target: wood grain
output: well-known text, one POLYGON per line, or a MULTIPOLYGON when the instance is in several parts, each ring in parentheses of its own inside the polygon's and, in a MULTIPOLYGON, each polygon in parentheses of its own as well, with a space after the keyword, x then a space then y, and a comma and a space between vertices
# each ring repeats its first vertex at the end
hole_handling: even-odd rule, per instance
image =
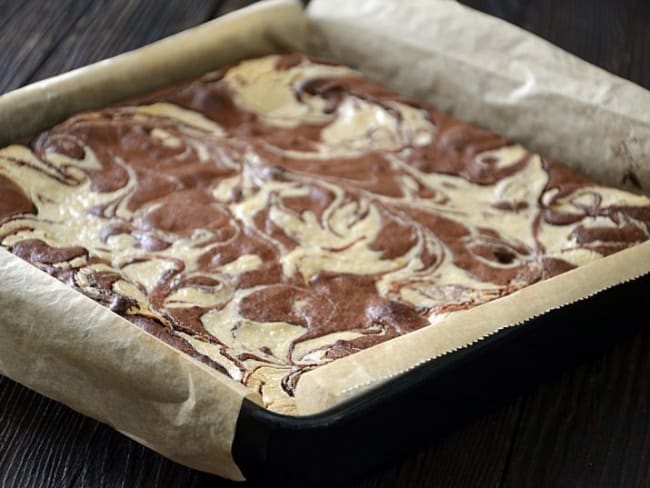
POLYGON ((112 430, 108 427, 81 415, 64 406, 39 395, 5 378, 0 377, 0 487, 52 487, 65 486, 138 488, 143 487, 192 487, 207 486, 232 487, 241 485, 203 474, 175 464, 112 430))
POLYGON ((253 4, 258 0, 224 0, 220 6, 214 17, 227 14, 244 7, 253 4))
MULTIPOLYGON (((415 450, 381 470, 349 485, 360 488, 440 486, 448 487, 525 486, 650 486, 650 332, 646 332, 592 363, 583 366, 488 415, 452 435, 415 450)), ((242 486, 174 464, 103 425, 0 377, 0 487, 223 487, 242 486)), ((252 0, 104 0, 0 1, 0 93, 16 86, 129 50, 248 4, 252 0)), ((522 0, 462 0, 468 4, 515 23, 608 70, 650 88, 650 3, 645 0, 552 0, 529 2, 522 0)))
POLYGON ((34 79, 41 79, 139 47, 203 22, 211 18, 219 4, 218 0, 177 0, 153 1, 131 0, 100 0, 92 3, 90 8, 79 18, 74 27, 53 51, 48 59, 35 74, 34 79))
POLYGON ((40 0, 25 0, 24 2, 16 1, 4 1, 0 5, 0 93, 19 87, 31 79, 34 73, 43 62, 51 55, 53 50, 68 33, 79 17, 90 6, 88 1, 64 0, 53 2, 44 2, 40 0))
POLYGON ((496 487, 500 485, 510 457, 514 436, 520 420, 521 404, 522 400, 518 399, 490 414, 482 417, 461 430, 442 439, 432 440, 430 445, 419 449, 397 460, 379 472, 368 476, 367 479, 353 486, 361 488, 419 487, 424 486, 453 488, 478 487, 496 487))
POLYGON ((650 487, 650 370, 650 330, 646 330, 632 340, 626 342, 597 361, 580 367, 552 384, 544 385, 526 399, 526 405, 522 414, 522 424, 513 446, 513 454, 504 479, 504 486, 513 487, 529 486, 604 487, 650 487))

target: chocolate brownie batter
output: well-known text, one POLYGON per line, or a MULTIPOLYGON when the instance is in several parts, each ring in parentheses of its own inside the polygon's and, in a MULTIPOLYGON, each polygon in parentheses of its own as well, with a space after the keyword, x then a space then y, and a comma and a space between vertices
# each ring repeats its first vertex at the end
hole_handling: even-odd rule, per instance
POLYGON ((650 237, 650 199, 595 184, 562 165, 548 160, 487 131, 456 120, 428 106, 397 95, 365 79, 347 67, 295 54, 248 60, 149 97, 99 111, 79 114, 35 138, 28 146, 14 145, 0 150, 0 245, 187 353, 260 392, 269 409, 293 412, 292 392, 302 373, 328 362, 433 323, 453 311, 473 307, 643 241, 650 237))

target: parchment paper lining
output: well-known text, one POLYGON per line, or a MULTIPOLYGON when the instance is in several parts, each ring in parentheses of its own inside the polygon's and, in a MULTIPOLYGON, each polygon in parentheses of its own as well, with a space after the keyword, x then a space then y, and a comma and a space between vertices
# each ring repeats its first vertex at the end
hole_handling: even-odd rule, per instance
MULTIPOLYGON (((275 0, 262 3, 136 51, 0 96, 0 145, 35 133, 80 110, 94 108, 197 75, 230 62, 283 49, 305 49, 308 39, 311 51, 359 67, 366 75, 403 93, 432 102, 440 108, 509 136, 536 150, 572 164, 602 183, 635 189, 631 182, 638 179, 646 193, 650 188, 650 95, 639 87, 608 74, 512 26, 451 2, 380 0, 315 0, 310 4, 311 30, 297 1, 275 0)), ((233 479, 243 478, 229 452, 242 398, 251 393, 246 388, 165 345, 118 316, 3 250, 0 254, 0 279, 5 286, 0 295, 0 372, 40 392, 107 423, 176 461, 233 479)), ((445 322, 335 362, 302 376, 296 398, 301 414, 317 412, 432 357, 476 341, 491 332, 650 271, 650 247, 646 243, 473 310, 456 314, 445 322), (485 323, 487 307, 491 307, 490 323, 485 323), (385 357, 396 359, 388 366, 385 357)))
MULTIPOLYGON (((363 0, 353 3, 342 0, 314 0, 308 9, 315 35, 310 38, 312 49, 358 68, 368 76, 406 95, 425 100, 459 117, 505 135, 548 157, 558 158, 602 184, 650 194, 650 94, 641 87, 603 71, 510 24, 452 2, 431 2, 416 0, 410 2, 363 0)), ((330 363, 303 375, 296 391, 297 411, 302 415, 320 412, 431 359, 469 345, 504 328, 650 272, 650 247, 646 243, 470 310, 455 313, 439 323, 330 363)))
POLYGON ((570 304, 617 285, 650 273, 650 242, 646 242, 563 274, 553 279, 540 282, 502 298, 474 308, 453 313, 438 323, 359 352, 312 371, 301 378, 296 395, 299 412, 304 415, 316 413, 370 389, 427 361, 470 345, 502 329, 519 325, 529 319, 570 304))
POLYGON ((23 87, 0 97, 0 147, 44 130, 78 112, 103 107, 112 103, 199 76, 218 67, 247 58, 276 52, 285 49, 302 49, 307 41, 308 25, 301 4, 292 0, 267 0, 182 32, 136 50, 23 87))
POLYGON ((169 346, 59 281, 0 248, 0 269, 2 324, 0 328, 0 372, 47 396, 110 425, 132 438, 177 461, 200 470, 211 471, 233 479, 244 479, 230 454, 239 409, 244 396, 258 401, 250 390, 169 346))
MULTIPOLYGON (((108 424, 130 437, 179 463, 235 480, 245 479, 230 453, 243 397, 261 404, 258 394, 157 339, 121 317, 1 248, 0 250, 0 373, 74 409, 108 424)), ((290 0, 271 0, 234 13, 145 47, 20 89, 0 97, 0 146, 34 134, 77 112, 98 107, 202 74, 227 63, 284 49, 288 42, 299 50, 305 43, 307 22, 301 4, 290 0)))
POLYGON ((630 82, 614 76, 513 25, 450 1, 412 0, 408 2, 371 0, 314 0, 309 7, 309 15, 319 36, 312 36, 311 41, 319 52, 348 64, 356 66, 368 76, 406 95, 428 101, 438 108, 507 136, 533 150, 563 162, 581 171, 600 183, 638 192, 650 193, 650 96, 648 91, 630 82), (641 188, 633 183, 636 176, 641 188))

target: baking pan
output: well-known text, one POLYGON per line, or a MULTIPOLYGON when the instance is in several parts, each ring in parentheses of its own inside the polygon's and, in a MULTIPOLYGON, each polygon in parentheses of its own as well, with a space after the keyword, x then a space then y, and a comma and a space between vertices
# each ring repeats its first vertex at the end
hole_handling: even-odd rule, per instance
POLYGON ((650 288, 650 274, 619 285, 580 301, 529 320, 515 328, 506 329, 466 348, 421 365, 373 390, 319 414, 302 417, 294 417, 275 414, 249 401, 244 401, 239 415, 233 448, 234 457, 247 479, 271 486, 304 486, 337 485, 387 463, 403 452, 454 431, 477 417, 532 389, 539 383, 604 351, 647 325, 649 320, 638 312, 638 305, 644 301, 650 288))
MULTIPOLYGON (((371 469, 409 447, 452 430, 564 368, 606 348, 648 322, 637 314, 650 282, 650 247, 646 244, 615 255, 460 315, 459 334, 437 343, 424 329, 327 365, 303 376, 299 386, 303 416, 279 415, 264 409, 251 391, 183 355, 71 289, 7 253, 0 253, 0 279, 9 286, 0 293, 0 372, 44 394, 111 425, 132 438, 181 463, 233 479, 260 480, 272 485, 337 483, 371 469), (38 331, 32 323, 57 323, 56 330, 38 331)), ((298 2, 272 0, 133 52, 0 97, 0 143, 5 144, 33 134, 78 111, 95 108, 195 76, 238 59, 292 48, 324 54, 356 67, 390 87, 499 132, 551 156, 559 156, 601 182, 637 182, 645 193, 650 191, 650 169, 645 156, 650 150, 650 96, 642 89, 594 68, 511 26, 450 2, 414 2, 405 10, 398 1, 313 0, 307 16, 298 2), (454 31, 471 32, 448 46, 454 31)))

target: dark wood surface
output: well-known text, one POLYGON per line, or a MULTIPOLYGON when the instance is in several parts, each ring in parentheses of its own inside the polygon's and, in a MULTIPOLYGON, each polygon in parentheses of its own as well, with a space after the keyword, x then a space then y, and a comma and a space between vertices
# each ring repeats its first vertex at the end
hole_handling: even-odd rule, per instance
MULTIPOLYGON (((414 449, 383 469, 351 483, 349 487, 438 486, 444 487, 597 486, 650 486, 650 330, 646 330, 596 359, 481 417, 445 439, 432 440, 427 446, 414 449)), ((104 426, 0 376, 0 487, 159 487, 242 486, 173 463, 104 426)), ((24 0, 0 0, 0 93, 29 83, 142 45, 253 2, 237 0, 24 0)), ((640 0, 464 0, 465 4, 511 21, 612 72, 650 89, 650 1, 640 0)))

